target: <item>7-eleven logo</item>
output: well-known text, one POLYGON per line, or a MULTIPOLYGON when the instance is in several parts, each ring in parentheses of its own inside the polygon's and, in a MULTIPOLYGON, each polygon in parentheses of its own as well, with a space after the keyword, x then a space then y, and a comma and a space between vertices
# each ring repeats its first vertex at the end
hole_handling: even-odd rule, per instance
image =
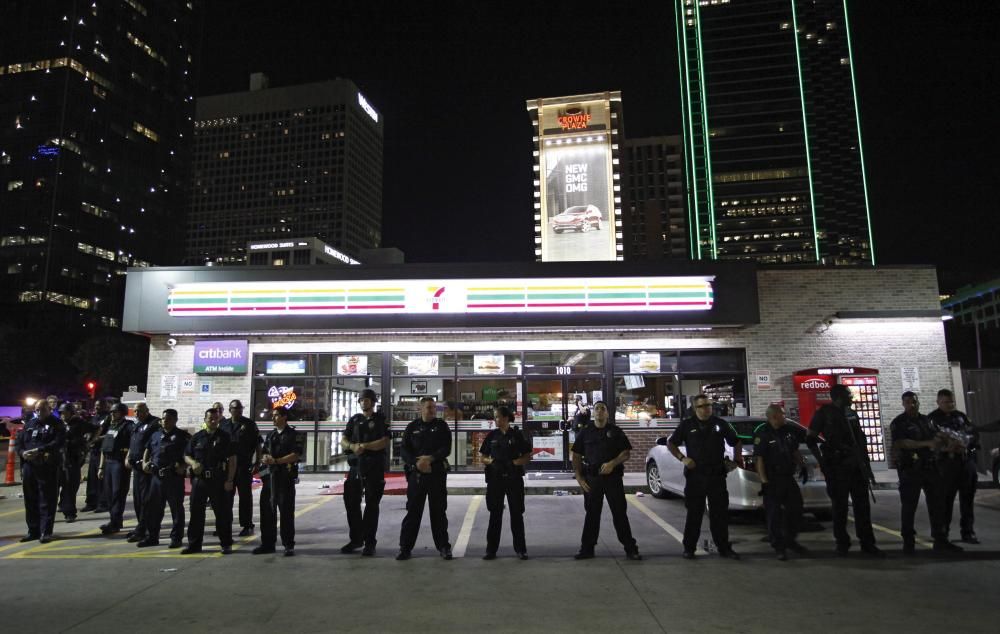
POLYGON ((445 292, 446 287, 442 287, 436 288, 432 287, 427 290, 433 291, 432 298, 432 310, 440 310, 441 299, 445 292))

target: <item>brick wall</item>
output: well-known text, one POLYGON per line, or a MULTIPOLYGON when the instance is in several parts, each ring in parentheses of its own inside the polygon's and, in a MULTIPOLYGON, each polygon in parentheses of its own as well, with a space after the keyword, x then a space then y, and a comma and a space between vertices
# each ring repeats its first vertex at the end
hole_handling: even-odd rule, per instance
MULTIPOLYGON (((897 397, 902 391, 901 367, 918 367, 925 404, 938 389, 952 386, 942 322, 935 319, 913 319, 824 323, 835 312, 849 310, 939 310, 936 270, 925 267, 885 267, 876 269, 793 269, 760 271, 758 277, 761 323, 748 327, 699 331, 595 333, 589 332, 527 333, 520 335, 457 332, 453 334, 291 335, 249 337, 251 354, 278 352, 361 352, 390 350, 403 352, 552 350, 557 348, 636 350, 683 348, 745 348, 751 376, 749 413, 761 416, 769 402, 783 400, 789 407, 798 406, 791 375, 802 368, 846 364, 879 369, 884 428, 901 409, 897 397), (759 391, 751 377, 758 370, 770 370, 774 389, 759 391)), ((159 398, 159 377, 163 374, 191 375, 194 337, 179 336, 176 348, 166 347, 166 336, 152 337, 147 395, 152 410, 173 406, 181 412, 181 424, 198 425, 203 411, 214 400, 249 399, 251 377, 212 377, 212 395, 180 394, 176 401, 165 402, 159 398)), ((636 443, 636 456, 646 454, 636 443)))

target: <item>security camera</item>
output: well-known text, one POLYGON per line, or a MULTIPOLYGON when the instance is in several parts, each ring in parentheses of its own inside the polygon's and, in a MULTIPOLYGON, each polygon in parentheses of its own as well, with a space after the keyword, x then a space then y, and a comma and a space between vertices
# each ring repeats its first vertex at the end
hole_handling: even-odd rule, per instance
POLYGON ((169 348, 173 349, 177 344, 177 340, 174 338, 169 338, 166 340, 166 344, 169 348))

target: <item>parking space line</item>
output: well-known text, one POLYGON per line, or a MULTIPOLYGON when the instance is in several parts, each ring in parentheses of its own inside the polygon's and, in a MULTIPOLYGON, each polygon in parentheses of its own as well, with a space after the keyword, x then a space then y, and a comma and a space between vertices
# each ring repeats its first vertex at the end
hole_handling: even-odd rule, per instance
MULTIPOLYGON (((683 544, 683 533, 665 521, 647 506, 640 501, 633 493, 626 496, 629 503, 631 504, 656 524, 679 543, 683 544)), ((698 546, 696 554, 705 555, 708 553, 698 546)))
POLYGON ((460 531, 453 550, 453 556, 457 558, 464 557, 471 536, 471 532, 477 511, 480 505, 482 499, 482 495, 475 495, 472 498, 464 518, 463 524, 460 531))
POLYGON ((25 512, 25 508, 21 508, 21 509, 0 513, 0 517, 5 517, 18 514, 22 514, 22 516, 25 512))
MULTIPOLYGON (((876 523, 872 523, 873 530, 874 529, 901 539, 903 539, 901 532, 889 528, 876 523)), ((915 543, 927 548, 933 548, 933 543, 924 540, 916 536, 915 543)), ((855 519, 852 514, 847 518, 853 523, 855 519)))

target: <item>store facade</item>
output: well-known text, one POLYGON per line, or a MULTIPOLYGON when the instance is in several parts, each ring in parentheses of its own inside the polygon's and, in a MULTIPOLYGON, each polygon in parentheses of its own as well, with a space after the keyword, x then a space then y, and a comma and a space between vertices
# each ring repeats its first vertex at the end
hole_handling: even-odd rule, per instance
POLYGON ((799 408, 793 378, 800 368, 853 365, 878 369, 885 403, 879 423, 866 432, 884 463, 886 427, 898 408, 898 394, 916 378, 927 393, 952 384, 937 298, 936 274, 932 268, 754 270, 754 266, 734 263, 682 263, 666 271, 627 263, 551 263, 508 265, 462 265, 459 278, 454 267, 435 265, 327 270, 284 268, 162 268, 129 270, 124 329, 150 336, 150 362, 146 393, 151 409, 178 408, 182 424, 195 426, 211 402, 242 399, 263 430, 269 428, 272 407, 287 407, 297 428, 308 432, 306 467, 320 471, 345 469, 339 438, 362 388, 375 389, 395 434, 389 469, 400 470, 398 441, 421 396, 433 396, 454 433, 451 463, 456 470, 481 470, 477 449, 492 424, 493 407, 503 403, 515 410, 516 423, 532 434, 536 469, 568 470, 574 418, 598 400, 605 401, 636 447, 628 469, 641 472, 646 449, 688 412, 692 397, 702 391, 713 396, 719 415, 761 416, 769 403, 781 402, 794 418, 799 408))

